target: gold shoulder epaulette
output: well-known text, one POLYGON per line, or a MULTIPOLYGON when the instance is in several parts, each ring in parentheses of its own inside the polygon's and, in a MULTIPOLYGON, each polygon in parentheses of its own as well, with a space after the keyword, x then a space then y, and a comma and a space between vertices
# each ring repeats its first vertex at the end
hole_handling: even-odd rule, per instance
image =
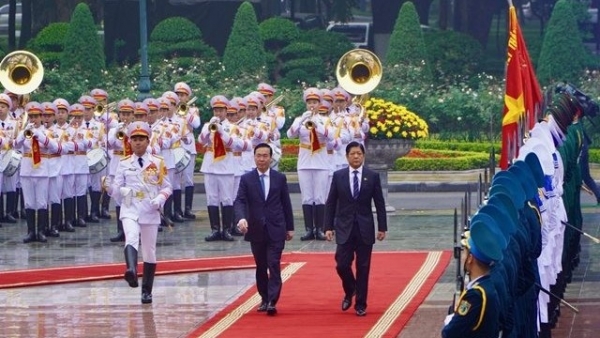
POLYGON ((120 159, 122 160, 119 161, 123 161, 131 158, 131 155, 127 155, 129 156, 126 156, 120 159))
POLYGON ((150 154, 150 155, 159 159, 164 160, 164 157, 159 155, 154 154, 150 154))

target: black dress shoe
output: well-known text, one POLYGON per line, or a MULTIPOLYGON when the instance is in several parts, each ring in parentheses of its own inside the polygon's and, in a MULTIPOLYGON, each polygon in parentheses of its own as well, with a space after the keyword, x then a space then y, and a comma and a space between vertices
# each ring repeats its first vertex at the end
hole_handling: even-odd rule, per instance
POLYGON ((352 297, 348 297, 346 295, 343 299, 341 307, 342 311, 346 311, 351 307, 352 303, 352 297))
POLYGON ((364 309, 358 308, 360 309, 356 309, 356 315, 360 317, 365 316, 366 316, 366 310, 364 309))
POLYGON ((70 232, 75 232, 75 230, 72 225, 70 221, 68 221, 61 225, 62 226, 58 229, 61 231, 70 232))
POLYGON ((184 213, 183 216, 185 218, 189 220, 194 219, 196 219, 196 215, 193 213, 192 213, 191 209, 186 208, 184 213))
POLYGON ((86 227, 87 225, 84 219, 82 218, 78 218, 73 225, 73 226, 78 227, 86 227))
POLYGON ((266 301, 265 303, 264 301, 262 302, 261 303, 257 309, 257 312, 266 312, 267 310, 268 305, 266 301))
POLYGON ((173 220, 174 222, 181 223, 185 222, 185 220, 181 214, 177 212, 173 215, 172 221, 173 220))
POLYGON ((125 241, 125 236, 123 232, 117 232, 119 233, 115 236, 110 238, 110 242, 121 242, 125 241))
POLYGON ((147 292, 142 292, 141 301, 142 304, 148 304, 152 303, 152 294, 147 292))
POLYGON ((214 241, 220 240, 221 238, 221 234, 220 232, 215 230, 209 236, 205 237, 205 241, 209 242, 214 241))
POLYGON ((315 230, 315 235, 314 235, 316 240, 322 241, 326 240, 326 238, 324 234, 321 230, 315 230))
POLYGON ((45 235, 48 237, 52 237, 57 238, 55 237, 60 237, 59 231, 56 229, 57 228, 53 226, 51 227, 45 231, 45 235))
POLYGON ((267 311, 267 315, 272 316, 276 315, 277 314, 277 310, 274 304, 273 303, 269 303, 267 306, 266 313, 267 311))
POLYGON ((315 239, 313 231, 308 231, 305 235, 301 237, 301 241, 315 240, 313 239, 315 239))
POLYGON ((92 213, 94 214, 90 214, 87 218, 86 216, 85 220, 88 223, 99 223, 100 220, 99 219, 97 214, 96 213, 92 213))
POLYGON ((221 235, 221 239, 225 241, 233 241, 235 240, 229 232, 230 231, 223 231, 221 235))
POLYGON ((17 219, 14 217, 9 213, 2 219, 3 222, 13 224, 17 222, 17 219))
POLYGON ((102 209, 100 213, 99 218, 104 219, 110 220, 111 218, 110 212, 106 209, 102 209))

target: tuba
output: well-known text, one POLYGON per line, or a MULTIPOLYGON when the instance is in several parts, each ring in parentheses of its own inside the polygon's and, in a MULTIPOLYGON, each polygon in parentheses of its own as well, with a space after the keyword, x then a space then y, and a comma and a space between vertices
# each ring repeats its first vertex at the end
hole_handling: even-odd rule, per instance
POLYGON ((27 51, 20 50, 9 53, 0 63, 0 81, 6 90, 18 95, 25 95, 31 93, 41 84, 44 73, 43 65, 37 56, 32 53, 27 51))
POLYGON ((381 62, 377 56, 369 50, 363 49, 355 49, 345 53, 338 61, 336 69, 336 77, 340 86, 349 93, 356 96, 352 101, 361 108, 360 116, 364 116, 364 109, 363 105, 367 98, 367 94, 376 88, 381 80, 383 72, 381 62))

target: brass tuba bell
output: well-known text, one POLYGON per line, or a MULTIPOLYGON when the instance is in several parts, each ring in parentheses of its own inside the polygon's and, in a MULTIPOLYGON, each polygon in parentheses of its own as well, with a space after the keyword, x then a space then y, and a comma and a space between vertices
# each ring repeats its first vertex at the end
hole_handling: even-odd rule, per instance
POLYGON ((381 62, 377 56, 369 50, 363 49, 356 49, 346 52, 339 60, 336 69, 336 77, 341 87, 349 93, 355 95, 363 95, 368 93, 375 89, 381 80, 383 72, 381 62))
POLYGON ((43 65, 37 56, 29 51, 19 50, 10 53, 4 57, 0 63, 0 81, 6 90, 18 95, 24 95, 33 92, 41 84, 44 73, 43 65))

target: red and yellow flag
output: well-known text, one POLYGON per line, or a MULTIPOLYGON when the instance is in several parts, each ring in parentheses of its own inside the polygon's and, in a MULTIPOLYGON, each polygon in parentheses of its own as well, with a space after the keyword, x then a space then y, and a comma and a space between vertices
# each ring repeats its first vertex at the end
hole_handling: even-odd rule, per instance
POLYGON ((215 132, 213 138, 213 159, 215 162, 224 159, 226 156, 226 148, 221 136, 219 132, 215 132))

